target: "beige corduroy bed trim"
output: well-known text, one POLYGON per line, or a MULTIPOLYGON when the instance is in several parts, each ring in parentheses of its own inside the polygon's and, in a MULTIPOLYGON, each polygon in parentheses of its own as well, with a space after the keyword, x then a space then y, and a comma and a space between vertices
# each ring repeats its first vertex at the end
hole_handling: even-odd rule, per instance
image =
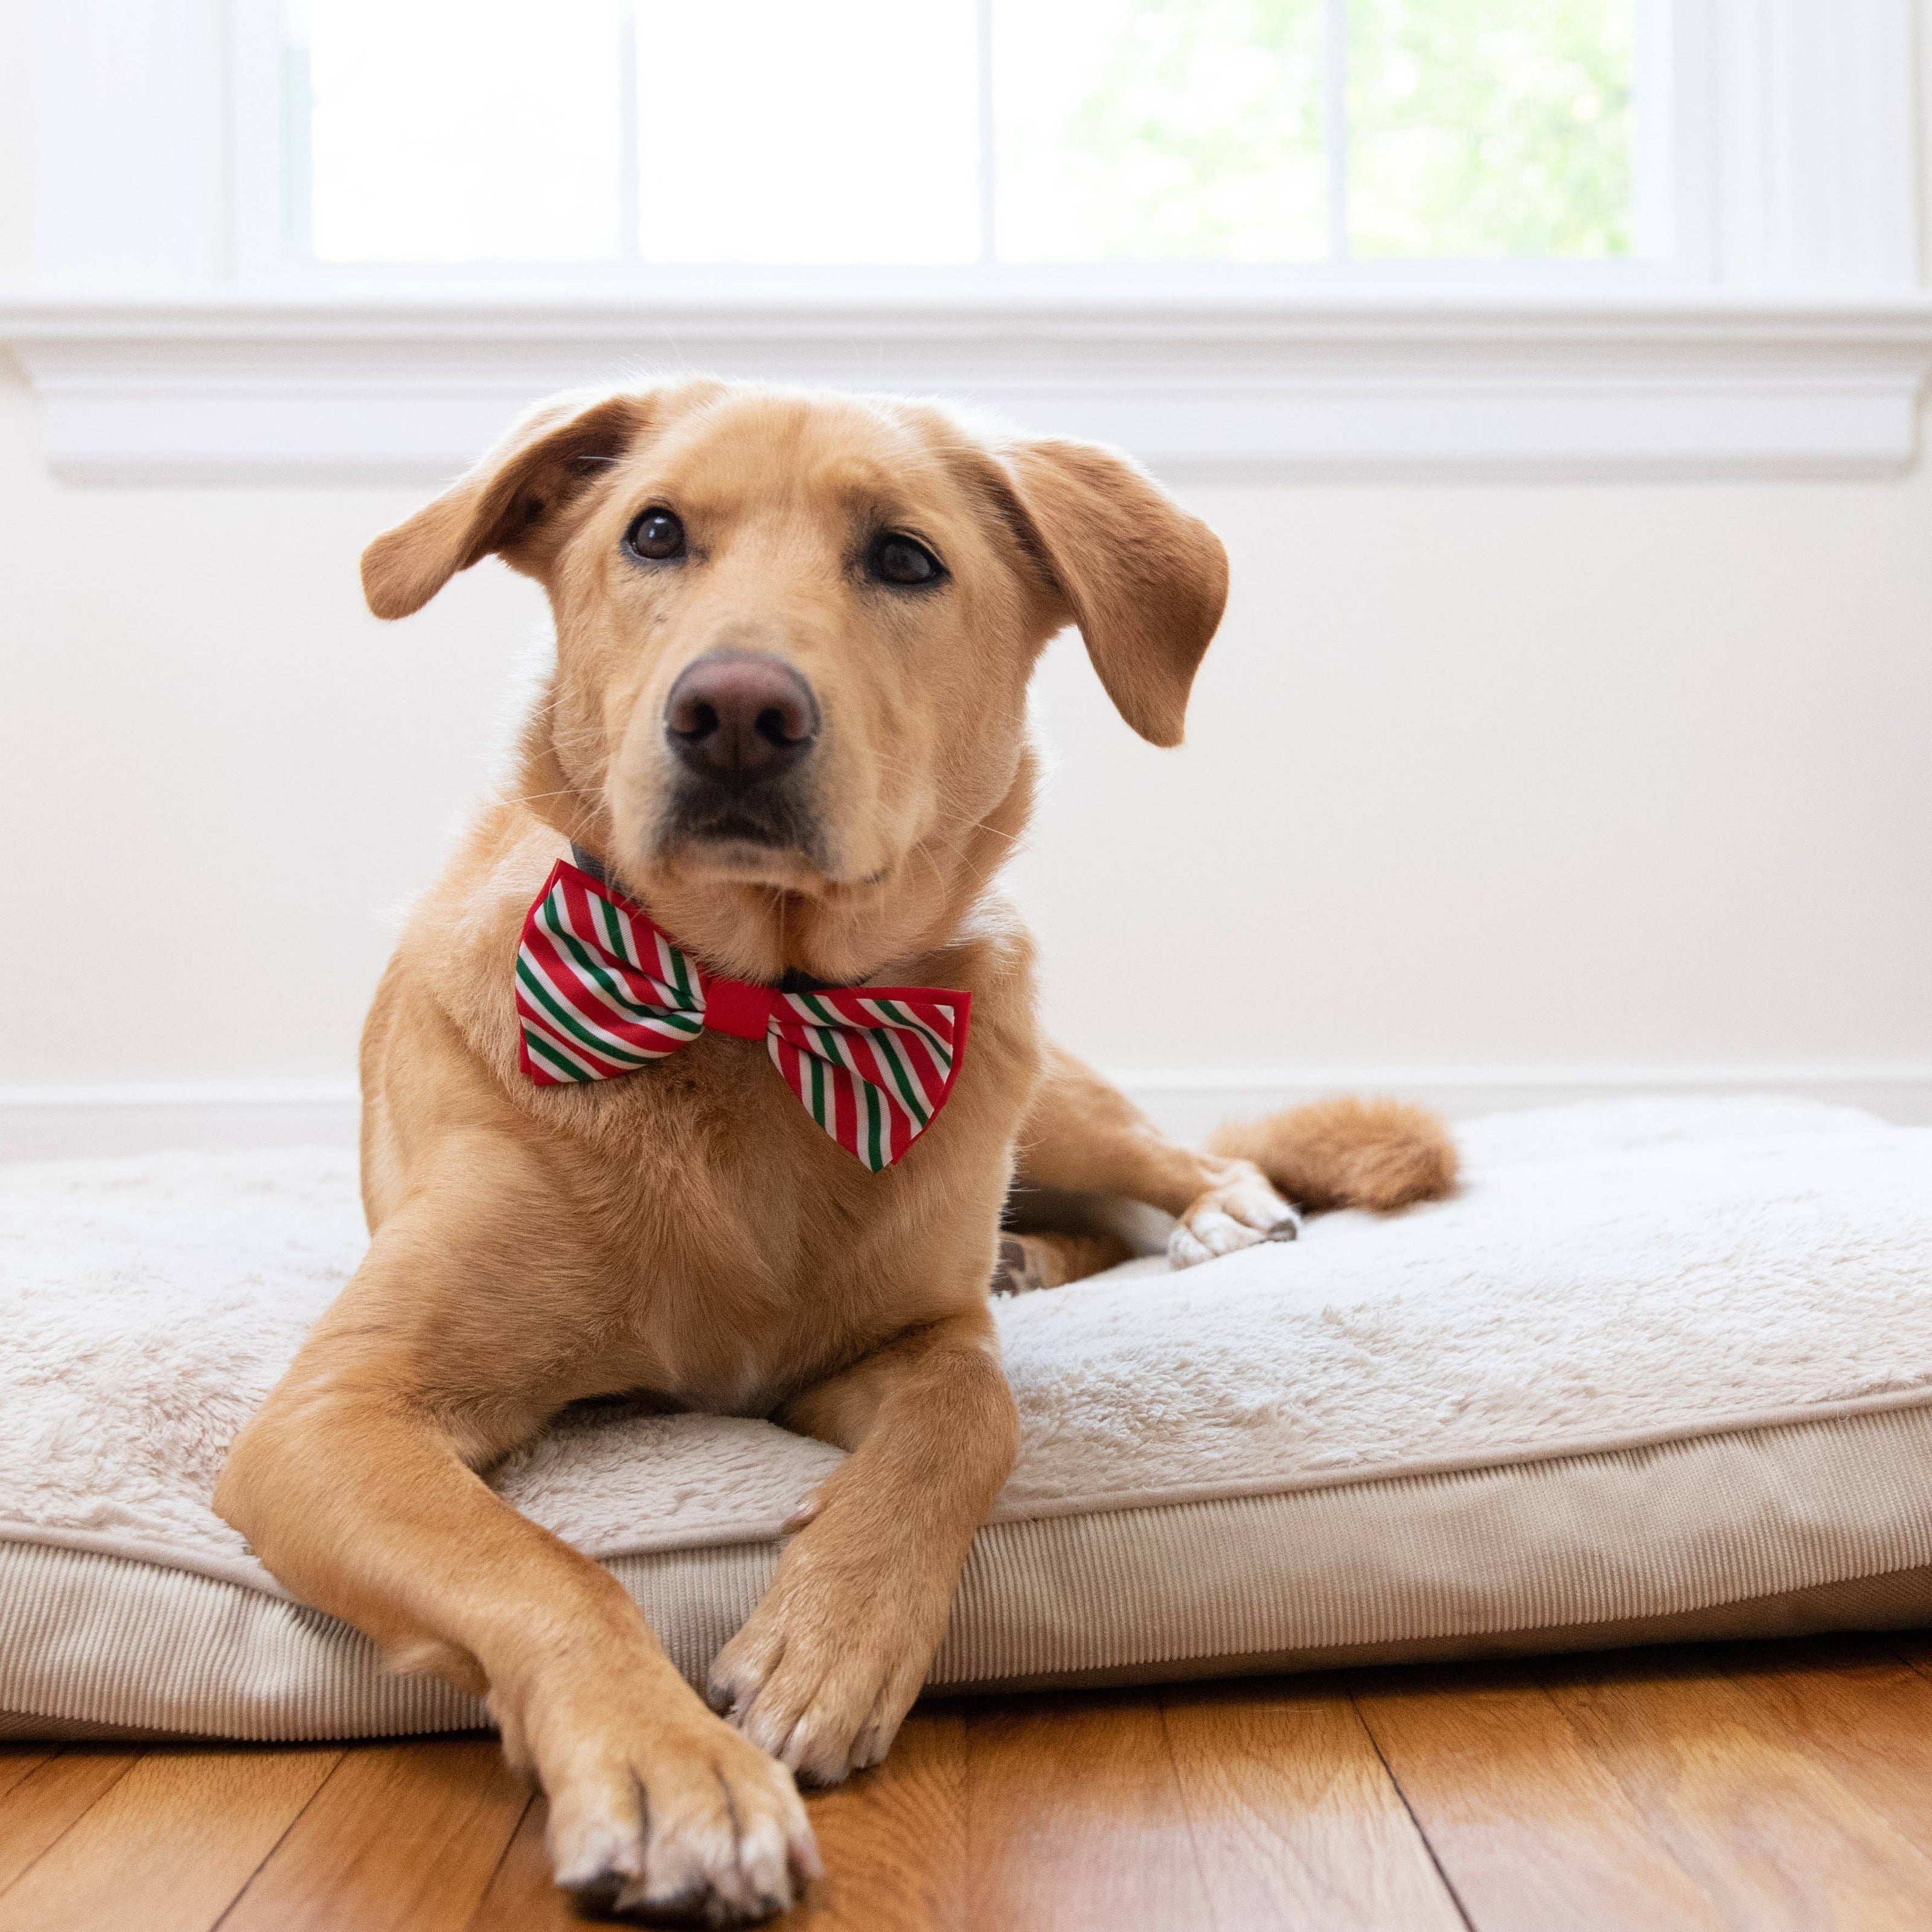
MULTIPOLYGON (((1932 1408, 1860 1414, 1528 1464, 991 1526, 980 1533, 930 1683, 936 1689, 1189 1677, 1237 1670, 1576 1646, 1580 1643, 1915 1624, 1932 1618, 1932 1408)), ((0 1545, 0 1738, 132 1731, 258 1739, 345 1738, 472 1728, 487 1721, 480 1703, 433 1680, 384 1676, 367 1640, 323 1614, 228 1582, 98 1553, 20 1544, 0 1545)), ((694 1682, 758 1600, 776 1562, 776 1545, 757 1543, 618 1558, 609 1565, 642 1605, 677 1666, 694 1682)))

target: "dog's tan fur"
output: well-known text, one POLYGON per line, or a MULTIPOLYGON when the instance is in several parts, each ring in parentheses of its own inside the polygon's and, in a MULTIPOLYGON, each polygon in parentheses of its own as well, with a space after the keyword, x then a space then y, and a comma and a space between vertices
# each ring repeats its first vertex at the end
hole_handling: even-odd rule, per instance
MULTIPOLYGON (((556 619, 556 665, 525 728, 514 784, 487 804, 451 866, 415 912, 374 1003, 362 1051, 368 1258, 233 1450, 216 1502, 290 1589, 366 1630, 392 1660, 486 1692, 509 1753, 542 1781, 559 1881, 621 1906, 733 1922, 778 1910, 818 1867, 793 1774, 830 1780, 881 1756, 927 1671, 972 1537, 1011 1467, 1017 1429, 986 1305, 1004 1203, 1013 1180, 1145 1202, 1178 1216, 1183 1260, 1262 1238, 1288 1215, 1263 1168, 1310 1204, 1394 1204, 1448 1186, 1454 1155, 1432 1119, 1334 1105, 1203 1154, 1167 1142, 1118 1094, 1036 1031, 1031 940, 992 881, 1027 819, 1035 778, 1024 691, 1040 649, 1071 621, 1122 716, 1156 744, 1178 742, 1191 678, 1221 615, 1226 566, 1215 537, 1112 454, 1068 442, 986 443, 929 406, 692 383, 550 405, 448 493, 370 547, 364 583, 379 616, 407 615, 457 572, 493 551, 546 586, 556 619), (950 1102, 902 1162, 875 1177, 832 1142, 785 1091, 756 1043, 708 1034, 646 1073, 584 1088, 536 1088, 518 1072, 512 966, 526 908, 573 838, 714 969, 770 980, 787 972, 968 988, 974 1000, 969 1050, 950 1102), (786 1546, 770 1591, 716 1663, 712 1712, 682 1683, 610 1574, 506 1508, 478 1475, 572 1400, 616 1391, 777 1420, 850 1450, 786 1546), (803 793, 809 850, 672 836, 663 715, 679 671, 720 645, 778 656, 811 681, 826 722, 803 793), (912 532, 945 561, 944 585, 909 596, 867 580, 856 560, 882 527, 912 532), (690 535, 682 562, 646 568, 622 548, 632 518, 650 504, 674 506, 690 535)), ((1090 1241, 1058 1273, 1105 1258, 1090 1241)))

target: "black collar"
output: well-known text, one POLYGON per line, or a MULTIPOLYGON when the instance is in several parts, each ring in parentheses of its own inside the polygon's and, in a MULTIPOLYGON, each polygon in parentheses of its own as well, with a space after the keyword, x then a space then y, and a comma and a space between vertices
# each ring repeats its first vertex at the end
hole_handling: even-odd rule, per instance
POLYGON ((570 848, 572 862, 579 870, 586 874, 599 884, 613 890, 622 890, 613 886, 608 872, 602 861, 573 841, 570 848))

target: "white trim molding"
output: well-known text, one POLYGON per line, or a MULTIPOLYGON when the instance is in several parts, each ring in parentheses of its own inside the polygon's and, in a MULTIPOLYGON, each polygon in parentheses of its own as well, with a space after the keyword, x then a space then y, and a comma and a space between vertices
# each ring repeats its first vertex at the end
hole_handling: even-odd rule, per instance
MULTIPOLYGON (((1932 1126, 1932 1063, 1891 1063, 1636 1067, 1388 1067, 1262 1070, 1240 1074, 1208 1070, 1114 1075, 1120 1086, 1168 1132, 1192 1142, 1220 1124, 1335 1093, 1396 1096, 1434 1106, 1453 1120, 1498 1111, 1641 1095, 1780 1094, 1862 1108, 1900 1124, 1932 1126)), ((194 1082, 0 1086, 0 1161, 129 1156, 161 1150, 310 1144, 354 1148, 359 1112, 356 1088, 348 1080, 302 1082, 194 1082)))
POLYGON ((1280 297, 1193 290, 1186 299, 1004 294, 896 302, 704 296, 648 303, 599 291, 70 298, 0 296, 0 335, 13 344, 41 399, 46 458, 74 481, 438 480, 464 467, 536 397, 556 389, 697 370, 772 381, 945 395, 1031 431, 1083 436, 1122 446, 1174 479, 1261 482, 1313 475, 1883 474, 1915 456, 1918 400, 1932 358, 1932 305, 1918 296, 1801 301, 1627 291, 1614 298, 1536 290, 1458 292, 1443 289, 1280 297))

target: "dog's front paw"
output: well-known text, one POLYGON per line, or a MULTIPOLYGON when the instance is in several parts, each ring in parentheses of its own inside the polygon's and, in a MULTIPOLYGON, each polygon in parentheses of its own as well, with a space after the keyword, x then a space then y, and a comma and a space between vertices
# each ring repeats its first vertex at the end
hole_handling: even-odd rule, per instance
POLYGON ((694 1702, 688 1716, 640 1726, 634 1733, 622 1725, 585 1735, 542 1768, 549 1801, 548 1842, 556 1881, 590 1908, 714 1926, 752 1924, 787 1909, 822 1867, 791 1774, 694 1702))
POLYGON ((1298 1210, 1278 1194, 1256 1166, 1243 1160, 1221 1163, 1226 1171, 1190 1204, 1178 1220, 1168 1244, 1172 1265, 1184 1268, 1263 1241, 1294 1239, 1301 1225, 1298 1210))
POLYGON ((814 1562, 808 1534, 792 1546, 765 1598, 713 1663, 710 1678, 710 1702, 752 1741, 808 1782, 828 1785, 881 1760, 919 1692, 944 1630, 950 1590, 904 1587, 904 1570, 884 1558, 860 1577, 814 1562))

